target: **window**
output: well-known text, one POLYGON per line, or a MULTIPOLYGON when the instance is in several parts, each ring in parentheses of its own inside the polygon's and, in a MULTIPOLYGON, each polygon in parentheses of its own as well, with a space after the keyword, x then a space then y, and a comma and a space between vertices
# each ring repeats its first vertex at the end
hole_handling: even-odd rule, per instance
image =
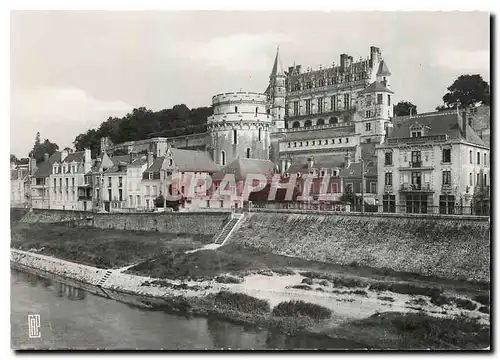
POLYGON ((111 201, 112 199, 112 189, 109 189, 108 192, 108 200, 111 201))
POLYGON ((328 139, 325 139, 325 145, 328 145, 328 139))
POLYGON ((67 177, 65 180, 66 192, 68 190, 69 186, 69 180, 67 177))
POLYGON ((249 148, 247 148, 246 151, 246 157, 249 158, 250 158, 251 153, 251 149, 249 148))
POLYGON ((443 149, 442 154, 442 161, 445 163, 450 163, 451 161, 451 149, 443 149))
POLYGON ((392 182, 392 174, 391 172, 387 172, 386 174, 385 172, 385 185, 390 185, 394 184, 392 182))
POLYGON ((422 132, 420 131, 412 131, 411 133, 411 137, 420 137, 422 136, 422 132))
POLYGON ((318 118, 316 125, 324 125, 325 123, 324 119, 320 118, 319 120, 318 118))
POLYGON ((471 128, 472 127, 472 123, 473 119, 471 118, 469 118, 468 120, 468 124, 471 128))
POLYGON ((318 145, 322 145, 322 140, 320 140, 322 139, 318 140, 318 145))
POLYGON ((298 121, 295 121, 294 123, 293 121, 292 128, 298 128, 300 127, 300 123, 298 121))
POLYGON ((473 186, 473 175, 471 172, 469 175, 469 182, 470 186, 473 186))
POLYGON ((294 147, 297 147, 297 142, 294 142, 294 147))
POLYGON ((54 190, 55 190, 57 182, 57 179, 54 179, 54 190))
POLYGON ((158 195, 157 188, 156 184, 155 186, 154 184, 152 187, 152 196, 154 196, 158 195))
POLYGON ((293 103, 294 109, 294 116, 298 116, 299 114, 299 103, 298 101, 294 101, 293 103))
POLYGON ((142 206, 141 205, 141 202, 140 195, 137 195, 136 198, 136 202, 138 207, 142 206))
POLYGON ((487 186, 487 174, 484 174, 484 178, 483 183, 484 186, 487 186))
POLYGON ((477 164, 480 165, 480 152, 477 152, 477 164))
POLYGON ((309 99, 305 100, 306 104, 306 114, 309 115, 311 114, 311 101, 312 100, 309 99))
POLYGON ((412 172, 411 175, 412 176, 411 181, 412 188, 417 190, 421 189, 422 180, 422 176, 421 172, 412 172))
POLYGON ((487 165, 487 155, 488 154, 484 153, 484 158, 483 165, 487 165))
POLYGON ((150 196, 150 186, 148 185, 146 185, 145 189, 146 187, 146 195, 149 196, 150 196))
POLYGON ((390 165, 394 164, 392 162, 392 152, 386 152, 385 155, 385 160, 384 165, 390 165))
POLYGON ((123 190, 121 189, 119 189, 119 201, 123 201, 123 190))
POLYGON ((234 110, 235 108, 235 113, 239 112, 238 111, 238 107, 236 105, 235 107, 234 110))
POLYGON ((455 202, 455 197, 451 195, 440 195, 439 201, 440 213, 443 214, 454 214, 455 202))
POLYGON ((237 129, 233 130, 233 144, 237 144, 238 143, 238 139, 237 130, 235 130, 237 129))
POLYGON ((121 187, 123 186, 123 179, 121 176, 118 178, 119 182, 118 186, 121 187))
POLYGON ((383 94, 377 94, 377 104, 379 105, 383 104, 383 94))
POLYGON ((372 111, 368 110, 366 111, 365 112, 365 118, 370 118, 371 116, 371 112, 372 111))
POLYGON ((375 182, 370 182, 370 193, 375 194, 377 193, 377 183, 375 182))
POLYGON ((412 167, 420 167, 421 165, 421 151, 413 151, 411 152, 412 160, 412 167))
POLYGON ((222 165, 226 165, 226 156, 225 151, 221 151, 221 163, 222 165))
POLYGON ((392 105, 391 104, 391 95, 388 95, 388 106, 392 105))
POLYGON ((258 114, 258 107, 256 107, 255 110, 255 116, 259 115, 258 114))
POLYGON ((331 96, 331 111, 337 111, 337 97, 334 95, 335 96, 331 96))
POLYGON ((471 149, 469 152, 470 164, 473 164, 473 154, 471 149))
POLYGON ((339 145, 341 142, 342 144, 342 140, 340 137, 338 140, 339 145))
POLYGON ((324 111, 323 106, 323 98, 318 98, 318 113, 322 113, 324 111))
POLYGON ((371 131, 371 123, 366 123, 365 126, 365 130, 367 131, 371 131))
POLYGON ((338 118, 336 117, 332 117, 331 119, 330 117, 329 124, 338 124, 338 118))
POLYGON ((406 212, 409 213, 427 213, 427 202, 428 200, 427 195, 422 195, 418 194, 420 195, 407 195, 406 198, 406 212))
POLYGON ((62 178, 60 178, 59 181, 60 190, 61 192, 62 184, 62 178))
POLYGON ((346 138, 345 141, 347 143, 349 143, 349 138, 346 138))
POLYGON ((396 208, 395 203, 395 195, 394 195, 387 194, 383 195, 383 212, 388 212, 395 213, 396 208))
POLYGON ((311 120, 306 120, 304 124, 304 127, 311 127, 312 125, 312 124, 311 120))
POLYGON ((451 185, 451 171, 443 171, 442 182, 443 185, 451 185))
POLYGON ((344 109, 346 109, 346 110, 350 109, 350 101, 349 94, 344 94, 344 109))
POLYGON ((478 173, 476 177, 476 186, 480 185, 480 174, 478 173))

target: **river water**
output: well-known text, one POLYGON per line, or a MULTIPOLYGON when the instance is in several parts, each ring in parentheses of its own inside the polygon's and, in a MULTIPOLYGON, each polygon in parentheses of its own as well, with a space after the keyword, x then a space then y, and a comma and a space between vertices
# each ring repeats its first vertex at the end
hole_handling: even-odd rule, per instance
POLYGON ((200 317, 185 317, 137 307, 95 295, 75 287, 56 281, 11 269, 11 344, 14 349, 97 349, 188 350, 221 349, 350 349, 355 345, 343 341, 309 336, 288 336, 278 331, 239 325, 215 319, 200 317), (28 319, 29 314, 40 314, 40 338, 29 338, 28 319))

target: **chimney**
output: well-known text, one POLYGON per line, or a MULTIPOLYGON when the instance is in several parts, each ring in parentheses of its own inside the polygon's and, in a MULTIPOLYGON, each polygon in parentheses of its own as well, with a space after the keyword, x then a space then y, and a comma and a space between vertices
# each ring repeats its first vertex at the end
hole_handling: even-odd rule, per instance
POLYGON ((35 171, 36 173, 37 168, 36 159, 34 158, 30 158, 29 167, 30 167, 29 171, 30 169, 30 175, 34 175, 35 171))
POLYGON ((302 73, 301 72, 301 69, 302 65, 296 65, 296 69, 298 74, 302 73))
POLYGON ((153 154, 152 152, 148 152, 147 157, 147 168, 148 168, 152 165, 154 158, 153 159, 153 154))
POLYGON ((347 54, 341 54, 340 57, 340 71, 343 72, 347 69, 346 68, 348 56, 347 54))
POLYGON ((84 151, 85 151, 84 156, 84 161, 87 162, 91 162, 92 158, 91 157, 91 152, 90 148, 85 148, 84 151))
POLYGON ((67 150, 63 150, 61 153, 61 162, 65 160, 64 159, 68 156, 68 152, 67 150))
POLYGON ((467 133, 467 112, 465 108, 462 113, 462 130, 464 139, 466 139, 467 133))
POLYGON ((375 63, 379 61, 380 51, 380 49, 374 46, 371 46, 370 49, 370 62, 371 66, 374 66, 375 63))
POLYGON ((44 162, 47 162, 49 159, 49 154, 48 153, 44 153, 44 162))

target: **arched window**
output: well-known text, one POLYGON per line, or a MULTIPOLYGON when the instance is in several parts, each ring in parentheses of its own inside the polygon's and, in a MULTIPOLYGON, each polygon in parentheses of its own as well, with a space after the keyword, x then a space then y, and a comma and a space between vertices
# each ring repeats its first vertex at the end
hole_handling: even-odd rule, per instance
POLYGON ((226 155, 224 150, 222 151, 221 152, 221 165, 224 165, 222 166, 226 165, 226 155))
POLYGON ((311 127, 312 125, 312 124, 311 120, 306 120, 304 124, 304 127, 311 127))
POLYGON ((338 118, 336 117, 332 117, 331 119, 330 117, 329 124, 338 124, 338 118))
POLYGON ((259 128, 258 131, 258 141, 262 141, 262 128, 259 128))
POLYGON ((235 107, 235 113, 239 112, 238 111, 238 107, 236 105, 235 107))
POLYGON ((325 123, 324 119, 321 118, 317 120, 317 125, 324 125, 325 123))
POLYGON ((246 150, 246 158, 250 158, 251 156, 251 150, 252 149, 248 148, 246 150))
POLYGON ((238 139, 237 136, 237 130, 235 130, 237 129, 233 130, 233 144, 237 144, 238 139))
POLYGON ((295 121, 294 123, 293 121, 292 128, 298 128, 300 127, 300 123, 298 121, 295 121))

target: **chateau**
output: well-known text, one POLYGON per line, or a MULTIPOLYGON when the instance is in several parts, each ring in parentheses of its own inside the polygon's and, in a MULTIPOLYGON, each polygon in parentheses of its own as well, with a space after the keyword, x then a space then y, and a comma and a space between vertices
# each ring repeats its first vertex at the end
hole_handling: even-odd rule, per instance
MULTIPOLYGON (((348 188, 355 194, 363 193, 366 204, 383 206, 384 212, 427 212, 432 206, 468 204, 478 185, 489 185, 489 110, 474 108, 462 116, 456 112, 420 114, 416 116, 394 118, 395 93, 391 89, 391 73, 380 49, 372 46, 367 57, 355 61, 352 56, 341 54, 339 63, 325 68, 303 70, 301 64, 283 68, 278 47, 265 92, 260 93, 238 91, 218 94, 212 97, 213 115, 207 118, 207 132, 170 138, 159 137, 113 145, 108 138, 101 138, 101 155, 91 161, 89 150, 71 155, 58 152, 49 157, 37 168, 31 167, 31 203, 34 207, 66 209, 120 211, 130 209, 155 209, 155 197, 161 194, 169 177, 178 172, 183 176, 187 173, 206 174, 224 173, 225 169, 245 167, 242 171, 250 173, 254 169, 264 169, 268 173, 271 163, 282 176, 312 174, 318 179, 312 187, 312 194, 319 192, 321 178, 329 176, 328 191, 338 194, 336 202, 348 188), (477 162, 464 164, 466 151, 477 154, 477 162)), ((236 199, 220 203, 221 207, 239 206, 242 202, 236 199)), ((203 201, 206 207, 212 207, 209 201, 203 201)))

